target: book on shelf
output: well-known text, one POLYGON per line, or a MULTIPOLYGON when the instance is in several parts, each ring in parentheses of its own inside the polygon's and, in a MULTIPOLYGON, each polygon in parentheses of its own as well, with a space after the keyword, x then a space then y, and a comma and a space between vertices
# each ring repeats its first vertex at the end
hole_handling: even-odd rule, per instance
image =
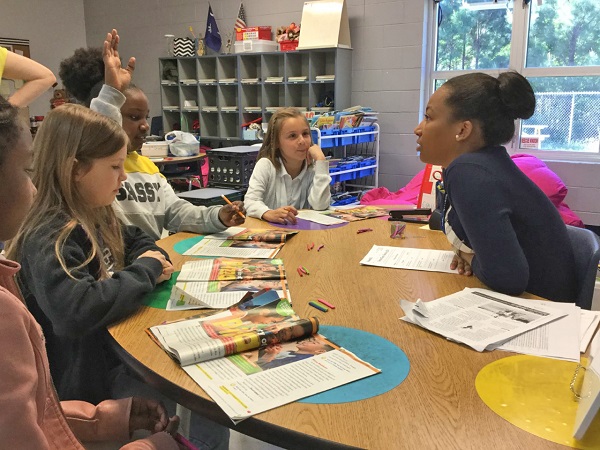
POLYGON ((277 106, 275 107, 265 107, 265 111, 268 112, 273 113, 277 111, 277 110, 281 108, 282 107, 277 106))
POLYGON ((161 80, 161 85, 173 86, 178 84, 177 83, 176 81, 165 80, 161 80))
POLYGON ((279 298, 290 298, 286 283, 286 273, 281 259, 245 259, 217 258, 186 262, 183 266, 172 289, 167 308, 168 310, 207 308, 219 309, 226 308, 238 302, 248 292, 256 292, 265 289, 271 289, 277 292, 279 298))
POLYGON ((334 81, 335 79, 335 75, 333 74, 327 74, 323 75, 317 75, 315 78, 316 81, 334 81))
POLYGON ((237 106, 222 106, 220 111, 231 112, 239 110, 237 106))
POLYGON ((241 81, 241 83, 246 84, 255 84, 259 82, 261 80, 258 78, 242 78, 241 81))
POLYGON ((377 369, 318 333, 320 324, 317 318, 300 319, 286 299, 281 299, 272 291, 261 291, 247 296, 238 304, 217 315, 194 317, 152 327, 147 330, 148 335, 172 357, 181 364, 182 368, 223 410, 236 423, 261 412, 379 373, 377 369))
POLYGON ((213 78, 208 78, 204 79, 199 79, 198 82, 200 84, 211 84, 216 83, 217 80, 213 78))
POLYGON ((194 85, 198 83, 198 80, 194 79, 181 79, 180 82, 181 84, 186 85, 194 85))
POLYGON ((168 111, 178 111, 179 109, 179 107, 174 105, 165 105, 164 107, 163 105, 163 110, 168 111))
POLYGON ((207 112, 216 112, 218 111, 218 107, 214 106, 203 106, 202 109, 202 111, 207 112))
POLYGON ((308 77, 306 76, 289 76, 288 78, 288 82, 302 82, 307 81, 308 77))
POLYGON ((270 76, 272 77, 267 77, 265 81, 267 83, 282 83, 283 81, 283 77, 277 76, 270 76))
POLYGON ((218 82, 221 84, 229 84, 236 83, 237 81, 237 79, 235 78, 223 78, 218 80, 218 82))
POLYGON ((262 110, 262 108, 258 106, 246 106, 245 108, 244 106, 244 111, 249 112, 261 112, 262 110))

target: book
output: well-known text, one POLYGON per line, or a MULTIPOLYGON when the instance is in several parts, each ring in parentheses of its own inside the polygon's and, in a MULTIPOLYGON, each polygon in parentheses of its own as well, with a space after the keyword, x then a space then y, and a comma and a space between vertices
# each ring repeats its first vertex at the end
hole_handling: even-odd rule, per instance
POLYGON ((303 319, 298 317, 286 300, 277 298, 271 291, 257 293, 224 313, 206 317, 190 318, 167 324, 151 327, 147 332, 171 357, 182 362, 182 368, 223 410, 236 423, 261 412, 379 373, 378 369, 318 333, 319 323, 316 318, 303 319), (208 360, 197 362, 200 354, 208 360), (201 341, 194 338, 195 334, 202 335, 201 341))
POLYGON ((258 292, 264 289, 273 289, 280 298, 291 299, 287 289, 285 269, 281 260, 277 259, 269 260, 218 258, 186 262, 183 267, 171 291, 167 309, 226 308, 236 303, 248 292, 258 292))

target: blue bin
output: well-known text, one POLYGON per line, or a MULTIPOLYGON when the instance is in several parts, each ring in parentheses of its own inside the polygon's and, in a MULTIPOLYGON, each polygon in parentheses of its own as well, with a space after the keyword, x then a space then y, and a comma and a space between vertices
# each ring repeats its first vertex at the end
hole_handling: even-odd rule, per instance
POLYGON ((334 147, 339 145, 338 143, 339 139, 335 138, 331 138, 331 136, 333 136, 337 134, 338 130, 328 129, 322 129, 321 132, 321 149, 334 147))
POLYGON ((331 181, 330 184, 332 185, 340 181, 338 175, 335 175, 335 173, 340 171, 341 169, 337 167, 331 167, 330 166, 329 171, 331 177, 331 181))
MULTIPOLYGON (((373 142, 375 138, 374 134, 367 134, 365 135, 361 135, 357 136, 357 143, 373 142)), ((355 129, 356 131, 361 133, 368 132, 374 132, 375 130, 375 126, 366 126, 364 127, 359 127, 355 129)))
POLYGON ((350 136, 344 137, 345 135, 354 133, 356 129, 354 128, 343 128, 339 130, 341 136, 340 141, 340 145, 351 145, 356 143, 357 141, 356 140, 357 136, 350 136))

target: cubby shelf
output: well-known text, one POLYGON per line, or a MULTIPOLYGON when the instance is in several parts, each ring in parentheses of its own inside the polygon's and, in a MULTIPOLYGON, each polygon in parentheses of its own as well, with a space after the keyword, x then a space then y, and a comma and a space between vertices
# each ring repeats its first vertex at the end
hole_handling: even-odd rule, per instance
POLYGON ((241 124, 261 117, 265 124, 278 107, 293 106, 311 111, 326 96, 333 95, 336 110, 350 107, 351 67, 351 49, 329 48, 288 52, 246 53, 192 57, 159 58, 161 102, 164 133, 169 132, 179 125, 183 131, 193 131, 194 122, 198 121, 201 137, 238 140, 243 138, 241 124))

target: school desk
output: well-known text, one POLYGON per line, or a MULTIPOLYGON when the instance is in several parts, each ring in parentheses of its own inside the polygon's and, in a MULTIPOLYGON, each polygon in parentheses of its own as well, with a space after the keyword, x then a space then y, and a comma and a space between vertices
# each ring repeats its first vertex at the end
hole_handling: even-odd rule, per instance
MULTIPOLYGON (((172 312, 146 307, 110 329, 120 356, 147 381, 184 406, 243 433, 285 448, 304 449, 355 447, 373 449, 552 449, 565 448, 523 431, 496 415, 479 398, 474 385, 477 372, 487 364, 510 354, 499 351, 481 353, 399 320, 403 313, 399 305, 399 299, 430 300, 459 291, 466 287, 483 287, 476 278, 449 274, 360 266, 359 262, 367 253, 373 244, 422 248, 450 249, 443 233, 423 230, 417 224, 408 224, 404 239, 390 239, 390 223, 380 219, 370 219, 323 231, 302 231, 286 243, 279 255, 284 260, 294 309, 301 317, 318 316, 322 324, 353 327, 379 335, 400 347, 407 355, 411 365, 409 375, 400 385, 385 394, 352 403, 332 404, 309 404, 297 402, 256 415, 235 426, 216 404, 145 334, 144 329, 167 320, 197 314, 198 311, 172 312), (334 304, 337 309, 324 313, 310 307, 307 302, 320 297, 334 304), (298 277, 296 269, 301 264, 311 272, 309 276, 298 277), (367 227, 374 231, 357 234, 357 230, 367 227), (308 252, 307 243, 316 245, 308 252)), ((188 258, 172 252, 172 247, 178 241, 195 235, 188 233, 178 233, 158 242, 169 252, 177 269, 188 258)), ((244 225, 254 228, 267 228, 266 223, 249 218, 244 225)))

